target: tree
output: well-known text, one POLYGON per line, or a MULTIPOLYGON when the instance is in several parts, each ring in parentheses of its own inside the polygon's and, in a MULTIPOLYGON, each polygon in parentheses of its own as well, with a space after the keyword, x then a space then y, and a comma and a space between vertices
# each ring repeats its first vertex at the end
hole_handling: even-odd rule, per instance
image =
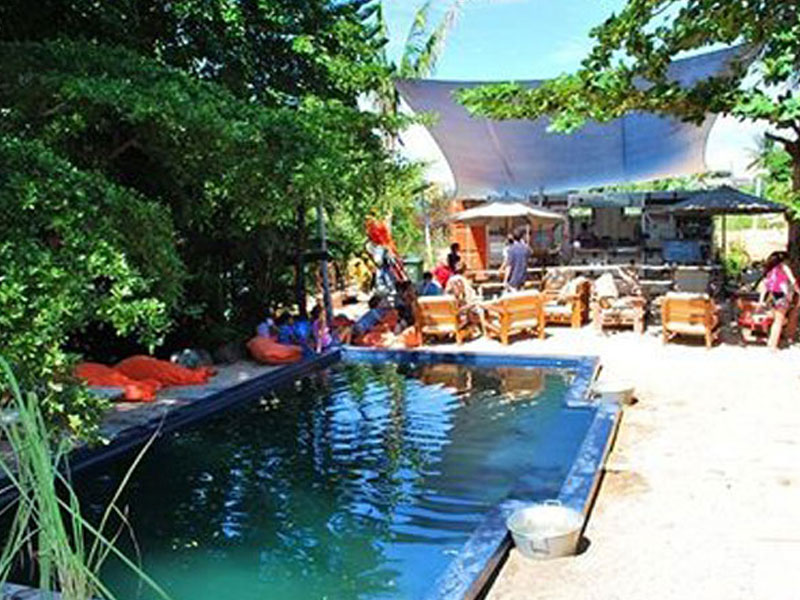
POLYGON ((690 122, 700 123, 710 113, 731 115, 740 119, 765 122, 771 128, 769 136, 791 155, 793 188, 790 204, 794 213, 790 236, 794 259, 799 259, 797 215, 800 208, 800 98, 797 87, 800 70, 800 8, 797 3, 783 0, 690 0, 677 4, 670 0, 629 0, 624 8, 590 32, 596 44, 576 73, 563 75, 532 90, 512 83, 463 90, 459 99, 474 113, 501 119, 550 117, 552 130, 569 133, 581 127, 589 120, 604 122, 638 110, 676 116, 690 122), (669 65, 683 54, 719 45, 741 44, 741 51, 726 71, 684 87, 669 77, 669 65))
POLYGON ((14 1, 0 5, 0 225, 0 340, 27 388, 51 389, 45 400, 53 420, 83 434, 95 422, 102 404, 86 394, 70 375, 78 353, 107 363, 131 351, 197 346, 213 349, 220 342, 244 339, 268 309, 292 303, 293 265, 311 217, 302 209, 322 202, 345 254, 363 246, 363 227, 336 226, 366 216, 374 206, 406 207, 414 200, 411 183, 419 174, 382 143, 382 133, 396 131, 405 119, 360 110, 357 97, 383 84, 391 72, 378 60, 379 43, 365 3, 322 0, 229 3, 221 0, 105 3, 44 1, 42 11, 14 1))

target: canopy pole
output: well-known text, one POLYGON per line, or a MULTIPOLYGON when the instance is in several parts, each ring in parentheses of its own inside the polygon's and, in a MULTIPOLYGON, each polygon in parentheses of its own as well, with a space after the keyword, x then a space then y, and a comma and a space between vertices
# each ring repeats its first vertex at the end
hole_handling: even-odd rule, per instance
POLYGON ((324 213, 321 198, 316 207, 318 222, 318 233, 320 238, 321 260, 323 295, 323 302, 327 323, 332 323, 333 319, 333 313, 328 273, 328 262, 327 247, 326 230, 324 218, 324 213))

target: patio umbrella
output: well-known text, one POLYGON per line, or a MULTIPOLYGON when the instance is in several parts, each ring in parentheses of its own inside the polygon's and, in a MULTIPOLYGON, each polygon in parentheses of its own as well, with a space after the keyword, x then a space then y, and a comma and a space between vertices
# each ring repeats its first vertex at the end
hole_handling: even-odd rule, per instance
POLYGON ((484 204, 477 207, 465 210, 453 216, 450 221, 466 224, 477 225, 500 221, 508 223, 515 218, 524 218, 529 222, 535 225, 553 225, 564 221, 566 217, 556 212, 518 202, 506 202, 496 201, 484 204))
POLYGON ((669 212, 686 215, 698 215, 721 216, 722 226, 721 234, 722 240, 722 253, 725 254, 727 250, 727 238, 726 215, 750 215, 772 213, 786 213, 786 206, 743 192, 727 185, 723 185, 715 189, 695 193, 687 199, 668 208, 669 212))
POLYGON ((689 214, 704 214, 714 216, 736 214, 750 214, 781 213, 787 211, 785 206, 738 190, 730 186, 724 185, 715 189, 695 193, 686 200, 669 207, 670 212, 689 214))

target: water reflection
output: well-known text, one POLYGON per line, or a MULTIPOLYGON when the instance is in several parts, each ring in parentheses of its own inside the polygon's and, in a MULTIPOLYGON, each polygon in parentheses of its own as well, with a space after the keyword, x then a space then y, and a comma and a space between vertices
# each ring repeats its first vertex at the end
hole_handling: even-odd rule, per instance
MULTIPOLYGON (((588 415, 564 410, 562 400, 568 382, 560 373, 526 369, 478 369, 455 365, 399 366, 391 363, 377 366, 342 364, 320 376, 309 378, 239 410, 233 411, 158 444, 144 460, 125 497, 146 567, 178 600, 209 600, 227 596, 239 600, 331 598, 413 598, 423 593, 460 547, 488 508, 525 480, 533 494, 548 497, 560 486, 588 421, 588 415), (558 443, 546 443, 558 431, 558 443)), ((112 470, 89 481, 84 492, 85 502, 98 516, 122 472, 112 470)), ((135 582, 113 563, 108 570, 120 598, 139 598, 135 582)))

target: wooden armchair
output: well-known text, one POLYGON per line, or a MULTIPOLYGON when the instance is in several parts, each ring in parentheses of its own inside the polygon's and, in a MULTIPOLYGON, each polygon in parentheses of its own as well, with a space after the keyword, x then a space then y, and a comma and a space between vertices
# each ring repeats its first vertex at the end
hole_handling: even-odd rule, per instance
POLYGON ((424 344, 425 336, 454 336, 457 344, 462 344, 468 327, 460 323, 458 302, 455 297, 450 295, 428 296, 418 298, 418 326, 424 344))
POLYGON ((508 345, 510 335, 530 330, 534 332, 542 340, 545 336, 545 325, 544 296, 535 290, 531 292, 521 292, 505 295, 492 303, 485 305, 485 326, 487 336, 498 337, 503 345, 508 345))
POLYGON ((710 297, 706 294, 670 292, 664 298, 662 305, 662 336, 665 344, 677 335, 688 335, 704 337, 706 346, 709 349, 718 338, 720 321, 718 308, 710 297))
POLYGON ((578 277, 567 282, 560 289, 546 284, 543 292, 544 300, 545 320, 547 324, 565 324, 578 329, 588 322, 592 286, 590 281, 582 277, 578 277))
POLYGON ((591 307, 592 321, 595 327, 601 331, 606 327, 632 327, 636 333, 643 334, 645 330, 645 324, 647 300, 636 280, 630 275, 620 273, 616 279, 613 273, 608 273, 600 277, 595 283, 592 293, 591 307))

